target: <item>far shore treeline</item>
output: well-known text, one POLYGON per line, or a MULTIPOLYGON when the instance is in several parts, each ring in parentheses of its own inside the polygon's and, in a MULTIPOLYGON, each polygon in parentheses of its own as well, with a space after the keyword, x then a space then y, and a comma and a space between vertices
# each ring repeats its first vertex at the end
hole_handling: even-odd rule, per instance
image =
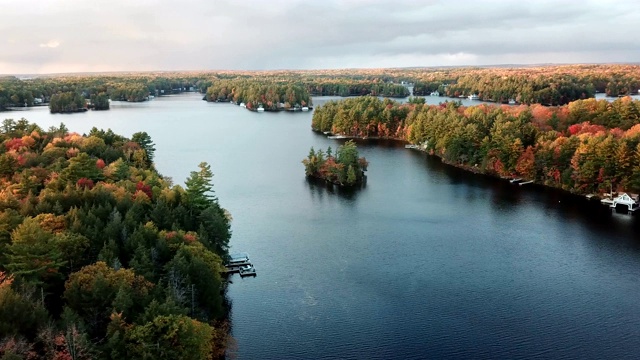
POLYGON ((253 72, 245 71, 169 72, 128 73, 85 75, 51 75, 19 79, 12 76, 0 77, 0 111, 10 108, 49 105, 52 112, 84 111, 88 108, 105 110, 109 108, 108 100, 136 102, 146 101, 153 97, 189 92, 200 92, 210 101, 225 101, 244 102, 251 108, 259 104, 268 109, 311 105, 310 96, 359 96, 368 95, 393 98, 403 98, 410 95, 409 87, 413 86, 414 95, 418 96, 436 93, 441 96, 460 97, 475 95, 481 100, 499 103, 515 102, 521 104, 563 105, 575 100, 591 98, 598 92, 613 97, 636 94, 640 88, 640 65, 609 65, 573 65, 525 67, 364 69, 290 71, 286 70, 253 72))
POLYGON ((387 138, 407 141, 430 153, 441 157, 445 162, 476 172, 506 177, 521 177, 542 184, 581 194, 608 192, 612 190, 640 192, 640 101, 625 97, 613 101, 589 99, 575 101, 561 107, 488 105, 464 107, 458 101, 431 105, 416 103, 402 104, 388 99, 366 96, 327 103, 314 111, 312 126, 313 130, 358 138, 387 138))
POLYGON ((223 357, 229 336, 224 282, 221 275, 230 237, 230 217, 212 193, 212 173, 208 163, 202 163, 186 180, 185 187, 174 185, 155 170, 153 163, 155 146, 146 132, 135 133, 130 139, 114 133, 94 128, 86 135, 71 133, 63 125, 45 130, 23 119, 18 121, 4 120, 0 128, 0 334, 0 358, 8 359, 206 359, 223 357))

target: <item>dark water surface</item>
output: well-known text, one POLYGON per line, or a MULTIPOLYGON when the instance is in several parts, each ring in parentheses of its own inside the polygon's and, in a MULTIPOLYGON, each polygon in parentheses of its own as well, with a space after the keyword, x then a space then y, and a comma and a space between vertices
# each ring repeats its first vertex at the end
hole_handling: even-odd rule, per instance
POLYGON ((454 169, 422 154, 393 143, 360 143, 360 152, 371 162, 366 187, 356 192, 342 192, 306 181, 301 161, 313 145, 317 148, 336 147, 340 144, 310 131, 311 113, 253 113, 229 104, 207 104, 197 94, 162 98, 141 104, 113 103, 111 111, 51 116, 46 109, 1 113, 0 117, 26 118, 46 128, 63 122, 73 131, 86 132, 93 126, 109 128, 128 137, 136 131, 147 131, 156 143, 156 166, 180 185, 201 160, 211 163, 216 191, 221 204, 233 214, 232 250, 249 252, 259 275, 255 278, 233 277, 228 293, 232 306, 233 334, 237 341, 236 355, 241 359, 315 359, 544 358, 618 359, 639 357, 640 351, 640 250, 638 218, 599 211, 582 200, 549 190, 518 186, 454 169))

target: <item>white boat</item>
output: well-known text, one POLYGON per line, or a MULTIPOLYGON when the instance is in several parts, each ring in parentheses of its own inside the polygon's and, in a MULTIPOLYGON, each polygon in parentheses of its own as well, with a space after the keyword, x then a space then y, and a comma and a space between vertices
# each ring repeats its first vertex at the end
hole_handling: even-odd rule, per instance
POLYGON ((303 111, 309 111, 309 108, 305 106, 301 108, 301 111, 305 112, 303 111))
POLYGON ((263 112, 266 110, 261 106, 257 108, 257 112, 263 112))
POLYGON ((438 91, 434 91, 430 93, 430 96, 440 96, 440 93, 438 91))
POLYGON ((469 95, 468 98, 470 100, 479 100, 479 96, 476 94, 471 94, 473 95, 469 95))
POLYGON ((239 106, 243 108, 246 108, 246 105, 243 101, 242 104, 241 102, 239 106))
POLYGON ((241 277, 248 276, 256 276, 256 271, 253 265, 244 265, 239 268, 239 273, 241 277))
POLYGON ((516 103, 517 102, 513 99, 509 99, 508 104, 511 105, 515 105, 516 103))
POLYGON ((333 136, 329 136, 326 138, 331 139, 343 139, 347 138, 347 136, 341 135, 335 135, 333 136))

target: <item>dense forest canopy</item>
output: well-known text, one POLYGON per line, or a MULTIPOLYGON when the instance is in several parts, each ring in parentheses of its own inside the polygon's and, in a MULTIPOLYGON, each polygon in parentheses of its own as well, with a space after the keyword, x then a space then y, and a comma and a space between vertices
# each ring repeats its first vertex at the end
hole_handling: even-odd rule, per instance
POLYGON ((202 359, 223 356, 228 332, 225 322, 224 283, 221 274, 230 236, 229 216, 212 193, 212 173, 208 163, 202 163, 189 176, 184 187, 172 184, 155 170, 153 165, 154 143, 146 132, 135 133, 130 139, 114 133, 94 128, 86 135, 71 133, 63 125, 45 130, 23 119, 18 121, 5 120, 0 129, 0 293, 0 357, 7 359, 103 359, 150 358, 202 359))
POLYGON ((296 107, 304 107, 312 104, 310 96, 305 88, 295 84, 283 82, 284 83, 265 82, 253 80, 221 80, 215 82, 207 89, 205 97, 207 101, 214 101, 233 102, 237 104, 244 103, 248 109, 256 109, 259 107, 269 110, 290 109, 296 107))
POLYGON ((540 105, 502 106, 480 106, 465 107, 455 101, 431 106, 413 103, 403 104, 386 99, 368 96, 329 102, 314 111, 312 123, 313 130, 356 137, 379 137, 403 140, 419 145, 425 150, 440 157, 445 161, 474 171, 506 177, 521 177, 547 185, 579 193, 608 192, 611 187, 619 190, 640 192, 640 101, 626 97, 611 101, 590 99, 574 101, 567 105, 553 108, 540 105))

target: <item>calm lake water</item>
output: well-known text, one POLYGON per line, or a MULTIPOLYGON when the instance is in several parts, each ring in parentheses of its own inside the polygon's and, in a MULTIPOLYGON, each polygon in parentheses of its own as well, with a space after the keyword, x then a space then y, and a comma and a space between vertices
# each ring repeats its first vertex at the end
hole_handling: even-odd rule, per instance
MULTIPOLYGON (((0 113, 0 118, 25 118, 46 128, 64 122, 71 131, 88 132, 91 127, 108 128, 126 136, 146 130, 156 143, 156 164, 160 172, 181 184, 201 160, 209 162, 214 172, 215 189, 222 205, 233 214, 232 250, 249 252, 259 276, 242 279, 234 274, 228 293, 238 359, 354 359, 507 358, 511 359, 552 358, 610 359, 637 358, 640 351, 640 249, 638 218, 623 214, 612 214, 575 197, 465 173, 397 143, 360 143, 359 150, 371 162, 366 187, 354 192, 335 191, 306 181, 302 161, 312 145, 317 149, 341 144, 310 131, 311 113, 253 113, 232 105, 204 103, 196 94, 161 98, 142 104, 112 103, 111 111, 51 116, 46 108, 0 113)), ((316 105, 327 99, 315 98, 316 105)))

